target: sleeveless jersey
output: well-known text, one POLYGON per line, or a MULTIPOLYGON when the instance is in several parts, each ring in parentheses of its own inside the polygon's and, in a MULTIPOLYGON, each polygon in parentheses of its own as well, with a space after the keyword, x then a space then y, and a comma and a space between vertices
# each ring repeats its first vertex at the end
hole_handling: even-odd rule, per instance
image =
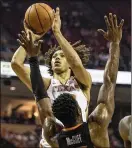
POLYGON ((80 125, 75 126, 77 127, 73 127, 69 130, 64 130, 66 131, 62 130, 58 135, 57 138, 59 146, 59 148, 80 148, 82 146, 86 148, 94 148, 93 144, 90 137, 88 125, 86 122, 85 122, 80 125))
MULTIPOLYGON (((51 82, 49 87, 47 91, 49 97, 51 101, 52 104, 53 102, 60 94, 67 93, 74 94, 76 97, 76 99, 81 109, 83 121, 86 122, 86 113, 88 106, 87 99, 80 88, 76 80, 72 75, 69 80, 64 84, 61 84, 59 80, 52 78, 51 77, 51 82)), ((46 141, 43 135, 44 129, 42 129, 42 138, 40 142, 44 147, 50 148, 49 144, 46 141)), ((57 122, 63 125, 57 118, 56 121, 57 122)))
POLYGON ((74 94, 76 97, 76 99, 80 107, 81 108, 83 121, 86 122, 86 111, 88 107, 87 99, 80 88, 76 80, 72 75, 69 80, 64 84, 61 84, 59 80, 53 78, 51 79, 51 83, 47 91, 49 98, 50 96, 51 102, 52 104, 54 100, 61 94, 65 93, 74 94))

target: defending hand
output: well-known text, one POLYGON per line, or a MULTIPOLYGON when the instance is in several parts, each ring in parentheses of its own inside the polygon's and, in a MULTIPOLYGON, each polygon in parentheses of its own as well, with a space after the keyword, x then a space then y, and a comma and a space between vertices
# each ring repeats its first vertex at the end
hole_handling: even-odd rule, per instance
POLYGON ((29 32, 33 33, 32 34, 32 37, 33 41, 40 40, 38 39, 42 38, 42 35, 43 37, 45 33, 41 34, 36 34, 30 29, 28 27, 24 19, 23 23, 25 31, 28 36, 27 36, 29 39, 29 32))
POLYGON ((22 31, 21 34, 18 34, 19 38, 18 40, 17 38, 17 40, 21 46, 25 49, 29 57, 37 56, 39 53, 41 46, 41 45, 43 41, 44 40, 39 40, 35 42, 33 39, 33 36, 31 32, 29 31, 27 36, 27 33, 24 31, 22 31))
POLYGON ((115 14, 113 16, 112 13, 109 13, 109 20, 107 16, 104 16, 105 21, 107 28, 107 32, 103 31, 105 30, 99 29, 96 31, 100 32, 104 37, 104 38, 111 42, 115 42, 120 43, 122 36, 122 29, 124 22, 123 18, 118 26, 117 19, 117 18, 115 14))

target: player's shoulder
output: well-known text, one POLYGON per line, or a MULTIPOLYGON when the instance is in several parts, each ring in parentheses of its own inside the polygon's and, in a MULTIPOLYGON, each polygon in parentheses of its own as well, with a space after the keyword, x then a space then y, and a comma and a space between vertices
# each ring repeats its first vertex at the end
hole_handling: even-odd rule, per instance
POLYGON ((132 120, 132 116, 130 115, 128 116, 126 116, 120 120, 119 125, 124 125, 129 124, 132 120))
POLYGON ((129 126, 131 122, 132 118, 132 116, 126 116, 120 120, 119 125, 119 132, 121 136, 124 140, 128 139, 129 130, 129 126))

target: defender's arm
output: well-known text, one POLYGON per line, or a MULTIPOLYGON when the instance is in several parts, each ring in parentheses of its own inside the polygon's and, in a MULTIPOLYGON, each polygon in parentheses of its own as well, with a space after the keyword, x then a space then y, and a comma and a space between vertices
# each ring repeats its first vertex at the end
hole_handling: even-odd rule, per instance
POLYGON ((122 37, 122 28, 124 20, 123 19, 118 27, 117 24, 117 19, 115 15, 114 14, 114 19, 112 14, 109 14, 109 20, 105 15, 105 19, 107 26, 108 30, 107 33, 102 30, 99 30, 104 36, 106 39, 110 41, 109 58, 106 65, 104 73, 104 80, 103 84, 100 89, 97 102, 98 105, 97 106, 91 115, 94 118, 96 118, 96 121, 99 121, 100 125, 107 128, 112 117, 114 110, 114 105, 115 107, 114 100, 114 95, 116 83, 117 76, 119 63, 120 49, 119 44, 122 37))

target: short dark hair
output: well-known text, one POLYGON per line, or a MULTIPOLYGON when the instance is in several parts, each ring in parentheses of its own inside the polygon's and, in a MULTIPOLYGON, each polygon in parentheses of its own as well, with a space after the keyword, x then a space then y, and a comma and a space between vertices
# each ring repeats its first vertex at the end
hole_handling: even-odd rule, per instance
MULTIPOLYGON (((79 56, 82 61, 83 65, 86 66, 87 66, 89 59, 91 48, 92 47, 85 47, 87 46, 83 44, 79 44, 82 42, 80 40, 78 41, 73 44, 72 45, 72 46, 75 50, 79 56)), ((51 64, 52 57, 55 52, 62 49, 60 48, 62 47, 55 45, 53 46, 51 46, 49 50, 47 51, 49 52, 46 52, 44 57, 45 61, 45 63, 48 67, 49 68, 48 71, 51 76, 53 75, 53 72, 51 64)))
POLYGON ((78 106, 77 102, 72 95, 67 93, 62 93, 64 94, 59 95, 53 103, 52 108, 53 113, 56 118, 58 119, 65 125, 71 126, 75 124, 76 122, 76 118, 78 114, 78 106))

